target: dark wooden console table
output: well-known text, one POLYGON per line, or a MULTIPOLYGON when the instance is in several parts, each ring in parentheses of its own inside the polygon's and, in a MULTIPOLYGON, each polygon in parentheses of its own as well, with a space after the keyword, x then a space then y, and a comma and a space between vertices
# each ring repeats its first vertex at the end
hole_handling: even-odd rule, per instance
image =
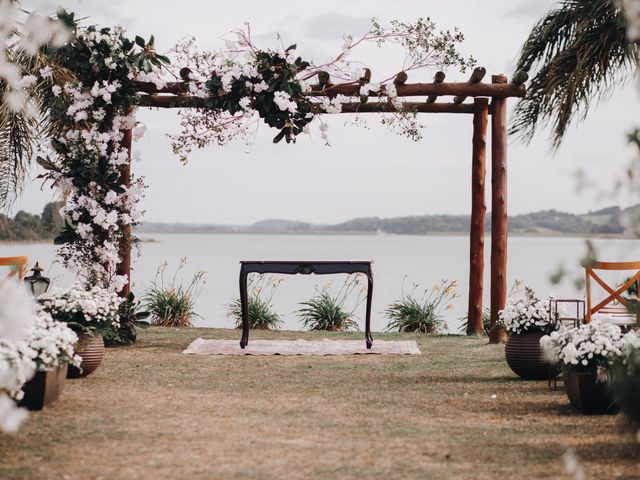
POLYGON ((367 349, 371 348, 373 341, 371 334, 370 323, 373 287, 372 261, 241 261, 241 267, 239 280, 242 315, 242 337, 240 343, 241 348, 244 349, 248 343, 249 337, 249 322, 247 280, 249 273, 297 274, 306 275, 314 274, 319 275, 345 273, 345 274, 364 273, 367 277, 368 283, 366 307, 365 338, 367 349))

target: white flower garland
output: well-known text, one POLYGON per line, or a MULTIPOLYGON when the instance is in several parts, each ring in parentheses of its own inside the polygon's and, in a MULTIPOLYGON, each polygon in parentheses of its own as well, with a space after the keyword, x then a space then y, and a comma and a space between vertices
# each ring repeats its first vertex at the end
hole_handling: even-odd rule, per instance
MULTIPOLYGON (((52 140, 56 168, 51 169, 47 176, 65 195, 67 201, 61 212, 76 234, 72 241, 64 240, 57 253, 64 265, 73 270, 90 285, 98 284, 119 291, 129 282, 125 275, 117 275, 116 268, 120 261, 120 248, 128 228, 141 220, 142 214, 138 208, 145 186, 142 178, 133 179, 130 186, 120 185, 109 190, 96 181, 79 186, 75 180, 82 174, 78 171, 84 167, 91 171, 99 164, 101 180, 111 178, 111 183, 119 179, 123 166, 129 162, 129 150, 123 143, 125 130, 132 130, 138 126, 133 108, 123 114, 121 104, 112 108, 121 113, 107 119, 107 109, 116 95, 121 99, 133 94, 130 85, 122 85, 137 76, 146 81, 154 80, 160 86, 158 71, 138 72, 126 59, 128 52, 127 41, 122 27, 106 31, 89 29, 78 29, 75 39, 92 52, 89 61, 95 70, 107 72, 116 69, 129 68, 126 81, 114 80, 95 81, 89 88, 78 82, 52 86, 52 94, 67 100, 66 116, 70 127, 61 138, 52 140)), ((144 129, 137 129, 137 138, 144 133, 144 129)))

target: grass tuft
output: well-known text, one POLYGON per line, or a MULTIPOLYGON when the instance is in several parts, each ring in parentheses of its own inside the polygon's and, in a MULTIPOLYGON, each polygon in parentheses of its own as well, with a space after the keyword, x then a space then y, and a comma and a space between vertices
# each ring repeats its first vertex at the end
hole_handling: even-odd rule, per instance
POLYGON ((354 305, 350 310, 345 305, 347 300, 359 285, 359 281, 358 277, 354 275, 347 278, 343 285, 337 293, 333 295, 329 292, 330 284, 326 286, 309 300, 299 303, 304 307, 297 311, 297 313, 303 323, 304 328, 308 330, 345 331, 355 331, 359 330, 355 311, 365 298, 361 288, 359 292, 354 305))
POLYGON ((386 317, 390 320, 386 327, 387 331, 396 330, 400 332, 435 333, 442 333, 446 331, 446 323, 443 316, 443 310, 453 308, 452 302, 457 296, 457 281, 442 280, 440 284, 435 285, 431 290, 425 289, 420 297, 415 294, 420 285, 414 284, 412 291, 407 295, 404 290, 404 280, 402 287, 401 298, 389 305, 385 311, 386 317))
POLYGON ((182 258, 177 270, 169 282, 165 283, 164 275, 168 264, 166 262, 158 268, 155 278, 142 300, 145 308, 150 314, 152 325, 171 327, 192 327, 193 317, 201 317, 195 311, 195 302, 202 290, 205 280, 205 271, 196 272, 186 287, 177 281, 177 277, 186 264, 186 258, 182 258))
MULTIPOLYGON (((276 280, 273 276, 266 276, 255 274, 250 274, 248 278, 248 303, 249 325, 250 329, 269 330, 278 330, 283 323, 280 317, 273 309, 272 304, 272 300, 280 284, 284 280, 280 279, 276 280)), ((229 304, 227 316, 234 319, 236 328, 242 328, 242 311, 240 298, 236 298, 229 304)))

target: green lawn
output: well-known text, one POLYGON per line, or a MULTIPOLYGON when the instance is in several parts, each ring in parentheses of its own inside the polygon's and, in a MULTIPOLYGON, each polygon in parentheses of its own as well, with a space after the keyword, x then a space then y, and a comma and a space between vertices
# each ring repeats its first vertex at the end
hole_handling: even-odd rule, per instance
MULTIPOLYGON (((436 479, 565 478, 562 454, 571 447, 583 463, 588 478, 640 478, 640 445, 632 434, 621 431, 622 419, 616 416, 583 416, 571 410, 563 390, 549 391, 545 382, 522 382, 506 367, 503 346, 488 345, 485 339, 379 334, 375 338, 418 340, 423 356, 279 357, 199 357, 180 354, 195 337, 239 338, 238 332, 227 330, 154 328, 143 332, 136 346, 109 349, 101 368, 84 379, 68 381, 62 399, 42 412, 32 414, 18 435, 0 437, 0 479, 219 479, 357 479, 436 479)), ((326 334, 291 332, 252 332, 252 338, 362 338, 362 334, 326 334)))

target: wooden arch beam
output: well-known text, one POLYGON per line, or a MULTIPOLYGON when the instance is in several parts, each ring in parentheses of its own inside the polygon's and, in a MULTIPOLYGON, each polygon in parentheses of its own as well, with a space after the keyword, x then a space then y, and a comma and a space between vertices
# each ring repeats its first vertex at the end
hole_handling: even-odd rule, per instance
MULTIPOLYGON (((398 97, 419 96, 449 96, 472 97, 491 97, 495 98, 522 97, 526 96, 526 88, 523 84, 507 83, 484 83, 454 82, 450 83, 443 82, 439 83, 421 83, 399 84, 396 88, 398 97)), ((361 84, 357 82, 332 85, 328 87, 321 85, 313 85, 309 96, 334 96, 340 94, 359 97, 361 84)), ((187 84, 183 82, 173 82, 160 89, 151 83, 137 82, 138 91, 147 94, 157 94, 161 93, 174 94, 184 94, 188 92, 187 84)), ((379 92, 369 92, 368 97, 385 96, 384 88, 379 92)))
MULTIPOLYGON (((197 97, 190 96, 158 95, 140 95, 136 104, 143 107, 172 108, 204 108, 204 99, 197 97)), ((414 111, 420 113, 451 113, 474 114, 474 105, 470 103, 454 104, 456 103, 436 103, 414 102, 403 102, 403 111, 414 111)), ((391 103, 385 102, 370 102, 364 103, 352 102, 342 104, 342 113, 373 113, 396 112, 397 110, 391 103)))

